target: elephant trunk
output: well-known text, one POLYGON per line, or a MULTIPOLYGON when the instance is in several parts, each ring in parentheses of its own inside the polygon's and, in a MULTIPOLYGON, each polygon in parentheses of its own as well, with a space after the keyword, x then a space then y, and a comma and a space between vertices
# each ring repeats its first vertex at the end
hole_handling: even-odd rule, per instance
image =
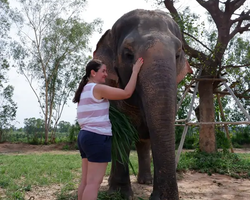
POLYGON ((177 90, 175 61, 172 56, 170 59, 155 58, 149 62, 145 58, 144 64, 141 70, 137 87, 137 90, 140 94, 143 108, 142 109, 150 134, 154 164, 154 192, 152 195, 151 199, 168 199, 175 200, 179 199, 178 194, 178 190, 176 178, 175 159, 175 134, 174 127, 175 117, 176 95, 177 90), (150 62, 150 66, 146 64, 150 62))

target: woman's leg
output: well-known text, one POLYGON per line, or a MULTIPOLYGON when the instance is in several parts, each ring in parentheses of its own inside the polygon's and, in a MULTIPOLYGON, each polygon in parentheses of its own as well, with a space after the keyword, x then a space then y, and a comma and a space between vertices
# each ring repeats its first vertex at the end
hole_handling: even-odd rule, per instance
POLYGON ((102 163, 88 162, 87 179, 86 185, 81 200, 96 200, 98 195, 98 192, 100 185, 101 184, 106 171, 107 165, 109 163, 102 163))
POLYGON ((88 162, 86 158, 83 158, 82 161, 82 172, 81 181, 78 188, 78 200, 82 200, 82 198, 83 192, 86 186, 87 178, 88 162))

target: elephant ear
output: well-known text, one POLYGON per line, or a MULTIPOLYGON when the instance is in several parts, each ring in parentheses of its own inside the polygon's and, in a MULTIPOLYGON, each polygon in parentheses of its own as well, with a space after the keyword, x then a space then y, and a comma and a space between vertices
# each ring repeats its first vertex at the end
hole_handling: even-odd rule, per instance
POLYGON ((111 31, 109 28, 102 36, 99 40, 96 46, 96 48, 93 54, 93 58, 101 60, 106 66, 107 68, 108 77, 106 79, 106 84, 114 87, 118 87, 118 81, 119 79, 116 72, 114 68, 115 62, 115 57, 113 49, 113 43, 111 31))

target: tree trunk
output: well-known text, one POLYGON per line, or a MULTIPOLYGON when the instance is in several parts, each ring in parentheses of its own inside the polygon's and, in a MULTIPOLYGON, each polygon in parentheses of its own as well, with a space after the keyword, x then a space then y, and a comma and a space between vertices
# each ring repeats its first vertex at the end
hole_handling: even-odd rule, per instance
MULTIPOLYGON (((200 122, 214 122, 215 116, 213 97, 213 85, 211 81, 200 81, 199 86, 200 104, 199 108, 200 116, 200 122)), ((200 150, 203 152, 211 153, 216 151, 215 127, 215 125, 202 125, 201 123, 200 127, 199 142, 200 150)))
MULTIPOLYGON (((46 120, 45 123, 45 144, 48 144, 48 136, 49 128, 46 120)), ((46 117, 45 119, 47 120, 46 117)))

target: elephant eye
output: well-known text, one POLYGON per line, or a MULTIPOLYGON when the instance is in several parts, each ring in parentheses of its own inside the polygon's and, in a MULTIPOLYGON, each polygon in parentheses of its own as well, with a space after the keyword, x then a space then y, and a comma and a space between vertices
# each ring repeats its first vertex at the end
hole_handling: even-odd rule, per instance
POLYGON ((176 59, 179 59, 183 54, 183 49, 181 48, 179 48, 176 53, 176 59))
POLYGON ((128 49, 127 50, 125 47, 124 52, 123 54, 125 59, 132 60, 134 59, 134 55, 132 51, 128 49))

